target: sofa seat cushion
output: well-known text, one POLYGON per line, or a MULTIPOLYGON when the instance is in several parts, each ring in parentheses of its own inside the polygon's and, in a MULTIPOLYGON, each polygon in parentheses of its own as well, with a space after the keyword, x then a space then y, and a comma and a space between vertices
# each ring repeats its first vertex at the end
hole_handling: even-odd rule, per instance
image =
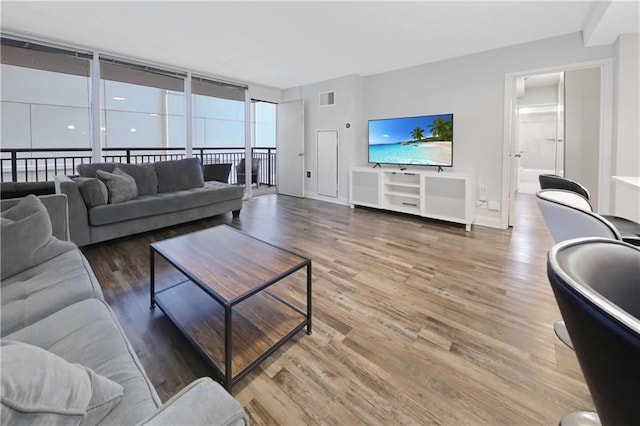
POLYGON ((2 281, 1 288, 1 332, 2 336, 34 323, 71 304, 90 298, 103 298, 101 288, 86 259, 77 248, 2 281))
POLYGON ((40 347, 57 355, 71 363, 78 363, 123 386, 124 394, 122 399, 105 418, 100 425, 131 425, 136 424, 152 414, 162 404, 118 322, 113 312, 104 301, 97 299, 88 299, 69 306, 37 322, 6 337, 8 339, 23 342, 40 347))
POLYGON ((79 364, 73 364, 42 348, 22 342, 3 339, 0 345, 2 349, 1 365, 2 375, 0 382, 2 389, 2 401, 1 420, 2 424, 46 424, 91 425, 98 424, 121 399, 123 395, 123 387, 113 381, 106 378, 79 364))
POLYGON ((100 206, 89 210, 89 223, 94 226, 106 225, 139 218, 152 216, 199 207, 235 199, 243 198, 243 188, 236 186, 212 181, 205 183, 203 187, 166 193, 160 192, 154 195, 142 196, 132 200, 118 204, 100 206))

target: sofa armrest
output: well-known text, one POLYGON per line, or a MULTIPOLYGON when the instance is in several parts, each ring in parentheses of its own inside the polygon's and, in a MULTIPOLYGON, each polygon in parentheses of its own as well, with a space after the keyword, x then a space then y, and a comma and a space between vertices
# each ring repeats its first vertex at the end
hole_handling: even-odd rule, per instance
MULTIPOLYGON (((64 241, 69 241, 69 222, 67 202, 67 196, 63 194, 53 194, 51 195, 42 195, 38 197, 45 207, 50 218, 52 226, 52 232, 53 236, 64 241)), ((1 210, 4 211, 16 205, 22 198, 4 199, 1 204, 1 210)))
POLYGON ((90 235, 88 217, 88 212, 79 190, 78 185, 71 179, 67 176, 54 176, 56 194, 66 194, 68 202, 69 224, 69 232, 70 238, 77 246, 82 246, 90 243, 90 235))
POLYGON ((217 383, 209 378, 201 378, 190 384, 164 404, 152 415, 139 425, 176 425, 180 424, 189 425, 217 425, 244 426, 248 425, 248 419, 240 404, 217 383))

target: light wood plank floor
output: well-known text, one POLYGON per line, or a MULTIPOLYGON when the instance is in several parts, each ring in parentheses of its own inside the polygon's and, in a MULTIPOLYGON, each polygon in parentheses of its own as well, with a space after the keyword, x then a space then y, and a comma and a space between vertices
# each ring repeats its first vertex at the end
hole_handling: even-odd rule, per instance
POLYGON ((553 243, 531 194, 518 196, 516 227, 507 231, 476 226, 467 234, 463 226, 363 208, 356 209, 312 200, 270 195, 246 201, 239 219, 232 219, 230 214, 90 247, 83 249, 104 289, 105 297, 116 312, 146 370, 164 401, 197 377, 211 375, 210 369, 160 310, 148 310, 149 243, 224 222, 262 239, 313 259, 314 332, 311 336, 301 332, 234 388, 234 395, 246 409, 253 424, 331 424, 336 425, 377 424, 512 425, 557 424, 562 415, 575 410, 593 410, 593 405, 573 352, 561 344, 552 331, 552 323, 561 318, 546 277, 546 252, 553 243))

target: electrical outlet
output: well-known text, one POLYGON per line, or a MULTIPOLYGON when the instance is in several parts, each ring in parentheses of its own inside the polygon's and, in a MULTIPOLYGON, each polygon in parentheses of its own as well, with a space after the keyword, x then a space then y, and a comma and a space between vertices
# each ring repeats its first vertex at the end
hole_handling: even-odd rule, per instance
POLYGON ((306 171, 306 178, 311 178, 311 171, 306 171))
POLYGON ((478 200, 481 201, 486 201, 487 199, 487 187, 483 185, 479 185, 481 186, 478 186, 478 200))

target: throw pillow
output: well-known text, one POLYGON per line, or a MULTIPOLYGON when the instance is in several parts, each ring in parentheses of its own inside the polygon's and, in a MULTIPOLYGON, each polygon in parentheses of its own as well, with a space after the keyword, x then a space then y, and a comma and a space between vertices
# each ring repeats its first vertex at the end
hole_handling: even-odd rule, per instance
POLYGON ((158 180, 155 169, 154 164, 130 164, 124 163, 117 166, 123 171, 133 177, 136 183, 138 191, 138 195, 143 195, 156 194, 158 191, 158 180))
POLYGON ((108 204, 108 196, 109 194, 106 185, 101 180, 94 178, 79 177, 72 180, 77 183, 79 191, 87 207, 90 208, 108 204))
POLYGON ((201 161, 197 158, 189 158, 189 159, 166 161, 162 161, 154 163, 156 172, 158 177, 158 192, 173 192, 181 190, 185 190, 204 186, 204 181, 201 161))
POLYGON ((1 384, 2 424, 98 424, 121 401, 123 394, 123 386, 79 364, 73 364, 50 352, 36 346, 20 342, 4 340, 0 344, 2 351, 1 367, 2 371, 1 384))
POLYGON ((1 213, 1 222, 0 227, 2 235, 0 239, 0 256, 1 280, 42 263, 54 257, 76 248, 73 243, 59 240, 52 236, 52 225, 46 208, 36 196, 30 194, 13 207, 1 213))
POLYGON ((133 199, 138 196, 137 186, 134 178, 117 167, 113 170, 113 174, 100 170, 96 172, 98 178, 104 182, 109 192, 109 203, 112 204, 119 203, 133 199))

